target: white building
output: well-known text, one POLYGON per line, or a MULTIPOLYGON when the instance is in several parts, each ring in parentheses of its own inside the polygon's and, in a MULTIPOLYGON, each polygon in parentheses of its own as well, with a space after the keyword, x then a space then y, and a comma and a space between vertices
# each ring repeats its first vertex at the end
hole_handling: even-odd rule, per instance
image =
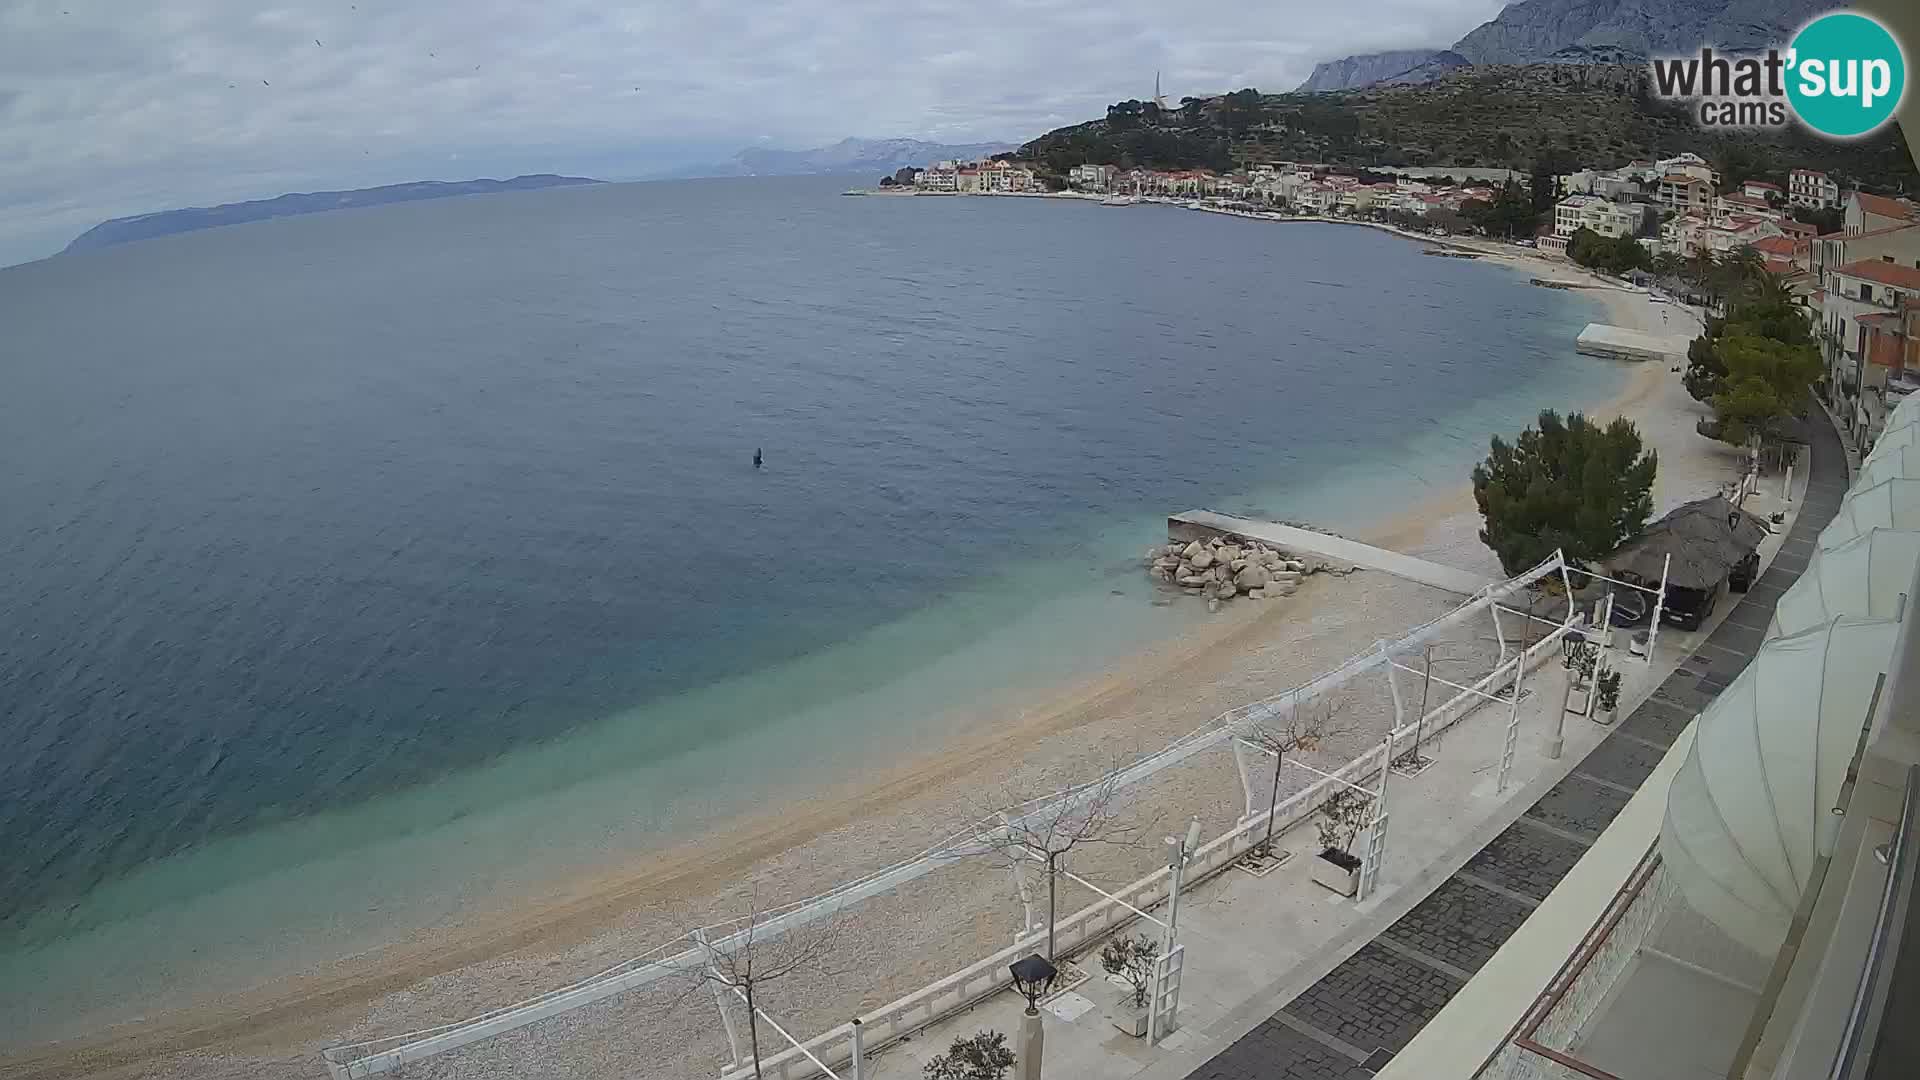
POLYGON ((1001 193, 1023 193, 1035 191, 1038 187, 1034 173, 1031 169, 1003 160, 995 160, 982 165, 980 169, 980 191, 1001 193))
POLYGON ((1105 192, 1111 190, 1117 171, 1114 166, 1102 164, 1084 164, 1075 166, 1070 169, 1068 178, 1070 185, 1079 190, 1098 192, 1105 192))
POLYGON ((1563 200, 1556 206, 1554 231, 1557 236, 1569 237, 1580 228, 1586 228, 1605 237, 1630 236, 1637 232, 1642 216, 1641 208, 1633 204, 1622 204, 1596 196, 1576 195, 1563 200))
POLYGON ((1656 203, 1665 208, 1682 214, 1695 211, 1706 213, 1711 211, 1714 201, 1714 189, 1711 181, 1685 171, 1671 171, 1662 174, 1655 188, 1654 195, 1656 203))
POLYGON ((1874 235, 1877 244, 1854 242, 1853 261, 1824 265, 1819 283, 1821 351, 1828 371, 1830 402, 1848 428, 1865 441, 1877 436, 1887 412, 1885 370, 1876 370, 1868 361, 1871 321, 1886 316, 1900 317, 1920 294, 1920 225, 1874 235), (1876 255, 1861 255, 1870 248, 1879 251, 1876 255))
POLYGON ((1607 199, 1638 195, 1642 189, 1641 177, 1630 168, 1618 170, 1584 170, 1558 177, 1562 190, 1570 194, 1592 195, 1607 199))
POLYGON ((1696 154, 1684 153, 1673 157, 1659 160, 1656 164, 1657 171, 1663 176, 1678 174, 1686 175, 1713 184, 1719 182, 1719 174, 1713 170, 1708 162, 1696 154))
POLYGON ((1806 169, 1794 169, 1789 176, 1788 199, 1791 205, 1816 208, 1828 208, 1839 205, 1839 187, 1825 172, 1806 169))
POLYGON ((949 160, 937 161, 930 167, 914 175, 914 185, 920 189, 939 192, 953 192, 958 190, 957 167, 956 162, 949 160))
POLYGON ((1850 194, 1845 204, 1844 232, 1852 236, 1888 228, 1902 227, 1920 219, 1920 208, 1907 201, 1856 191, 1850 194))

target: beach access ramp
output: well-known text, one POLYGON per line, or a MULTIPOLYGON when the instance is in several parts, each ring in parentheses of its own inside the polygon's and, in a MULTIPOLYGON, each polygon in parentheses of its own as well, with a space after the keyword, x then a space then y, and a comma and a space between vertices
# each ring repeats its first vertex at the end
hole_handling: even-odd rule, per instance
POLYGON ((1204 539, 1220 533, 1261 541, 1292 553, 1314 555, 1329 561, 1377 570, 1461 595, 1474 595, 1494 580, 1471 572, 1310 529, 1237 517, 1206 510, 1194 510, 1171 515, 1168 519, 1169 538, 1184 540, 1204 539))

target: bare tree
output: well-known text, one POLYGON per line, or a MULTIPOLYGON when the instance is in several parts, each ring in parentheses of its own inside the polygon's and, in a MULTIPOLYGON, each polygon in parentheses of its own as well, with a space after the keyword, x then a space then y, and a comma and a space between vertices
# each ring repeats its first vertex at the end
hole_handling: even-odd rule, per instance
POLYGON ((1302 706, 1296 697, 1294 705, 1279 719, 1251 724, 1241 737, 1248 743, 1273 755, 1274 767, 1268 815, 1264 837, 1255 850, 1262 858, 1271 857, 1279 790, 1285 754, 1314 751, 1329 737, 1344 733, 1350 729, 1340 718, 1342 704, 1331 698, 1323 702, 1309 701, 1302 706))
POLYGON ((1117 768, 1090 782, 1076 785, 1054 796, 1026 801, 1014 808, 983 818, 975 825, 976 840, 986 849, 1014 860, 1026 859, 1045 864, 1047 887, 1047 959, 1055 962, 1055 930, 1057 903, 1057 879, 1063 859, 1078 846, 1098 844, 1132 845, 1148 824, 1143 822, 1127 823, 1122 820, 1121 775, 1117 768))
POLYGON ((759 996, 764 988, 802 972, 825 973, 827 959, 838 949, 845 923, 838 912, 794 925, 779 924, 781 912, 767 912, 751 901, 746 917, 693 933, 698 960, 683 972, 698 984, 712 989, 724 1012, 730 1005, 725 998, 732 997, 745 1007, 754 1077, 762 1077, 761 1054, 758 1040, 759 996))

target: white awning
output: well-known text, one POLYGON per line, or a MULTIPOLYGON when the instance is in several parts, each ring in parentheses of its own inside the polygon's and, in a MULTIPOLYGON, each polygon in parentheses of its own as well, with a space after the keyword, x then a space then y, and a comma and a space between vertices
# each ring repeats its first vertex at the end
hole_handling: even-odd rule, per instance
POLYGON ((1821 548, 1836 546, 1873 528, 1920 529, 1920 478, 1898 478, 1883 481, 1870 487, 1857 487, 1845 496, 1838 513, 1818 537, 1817 546, 1821 548))
POLYGON ((1831 813, 1862 731, 1877 677, 1889 666, 1897 625, 1894 621, 1848 618, 1764 643, 1756 657, 1700 716, 1692 749, 1672 783, 1660 844, 1663 860, 1692 907, 1760 955, 1772 955, 1779 947, 1817 856, 1831 843, 1831 813))
POLYGON ((1920 395, 1909 394, 1887 415, 1886 428, 1891 429, 1920 419, 1920 395))
POLYGON ((1852 487, 1857 491, 1891 479, 1920 478, 1920 444, 1889 448, 1884 454, 1877 450, 1868 456, 1855 476, 1852 487))
POLYGON ((1820 545, 1803 574, 1779 599, 1767 631, 1767 638, 1790 635, 1828 623, 1840 615, 1890 619, 1899 616, 1902 595, 1910 589, 1920 554, 1920 531, 1877 528, 1830 546, 1820 545))
POLYGON ((1920 418, 1909 417, 1900 427, 1887 427, 1876 440, 1873 449, 1863 461, 1863 465, 1881 455, 1903 448, 1911 446, 1920 441, 1920 418))

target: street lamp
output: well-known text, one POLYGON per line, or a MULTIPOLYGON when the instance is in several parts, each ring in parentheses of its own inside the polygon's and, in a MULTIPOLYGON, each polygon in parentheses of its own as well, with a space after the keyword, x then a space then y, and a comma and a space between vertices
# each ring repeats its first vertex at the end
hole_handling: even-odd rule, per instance
POLYGON ((1016 1044, 1016 1067, 1018 1080, 1040 1080, 1044 1038, 1041 1018, 1037 1005, 1038 1000, 1047 993, 1059 973, 1057 968, 1045 958, 1037 954, 1031 954, 1008 965, 1015 987, 1027 1000, 1016 1044))

